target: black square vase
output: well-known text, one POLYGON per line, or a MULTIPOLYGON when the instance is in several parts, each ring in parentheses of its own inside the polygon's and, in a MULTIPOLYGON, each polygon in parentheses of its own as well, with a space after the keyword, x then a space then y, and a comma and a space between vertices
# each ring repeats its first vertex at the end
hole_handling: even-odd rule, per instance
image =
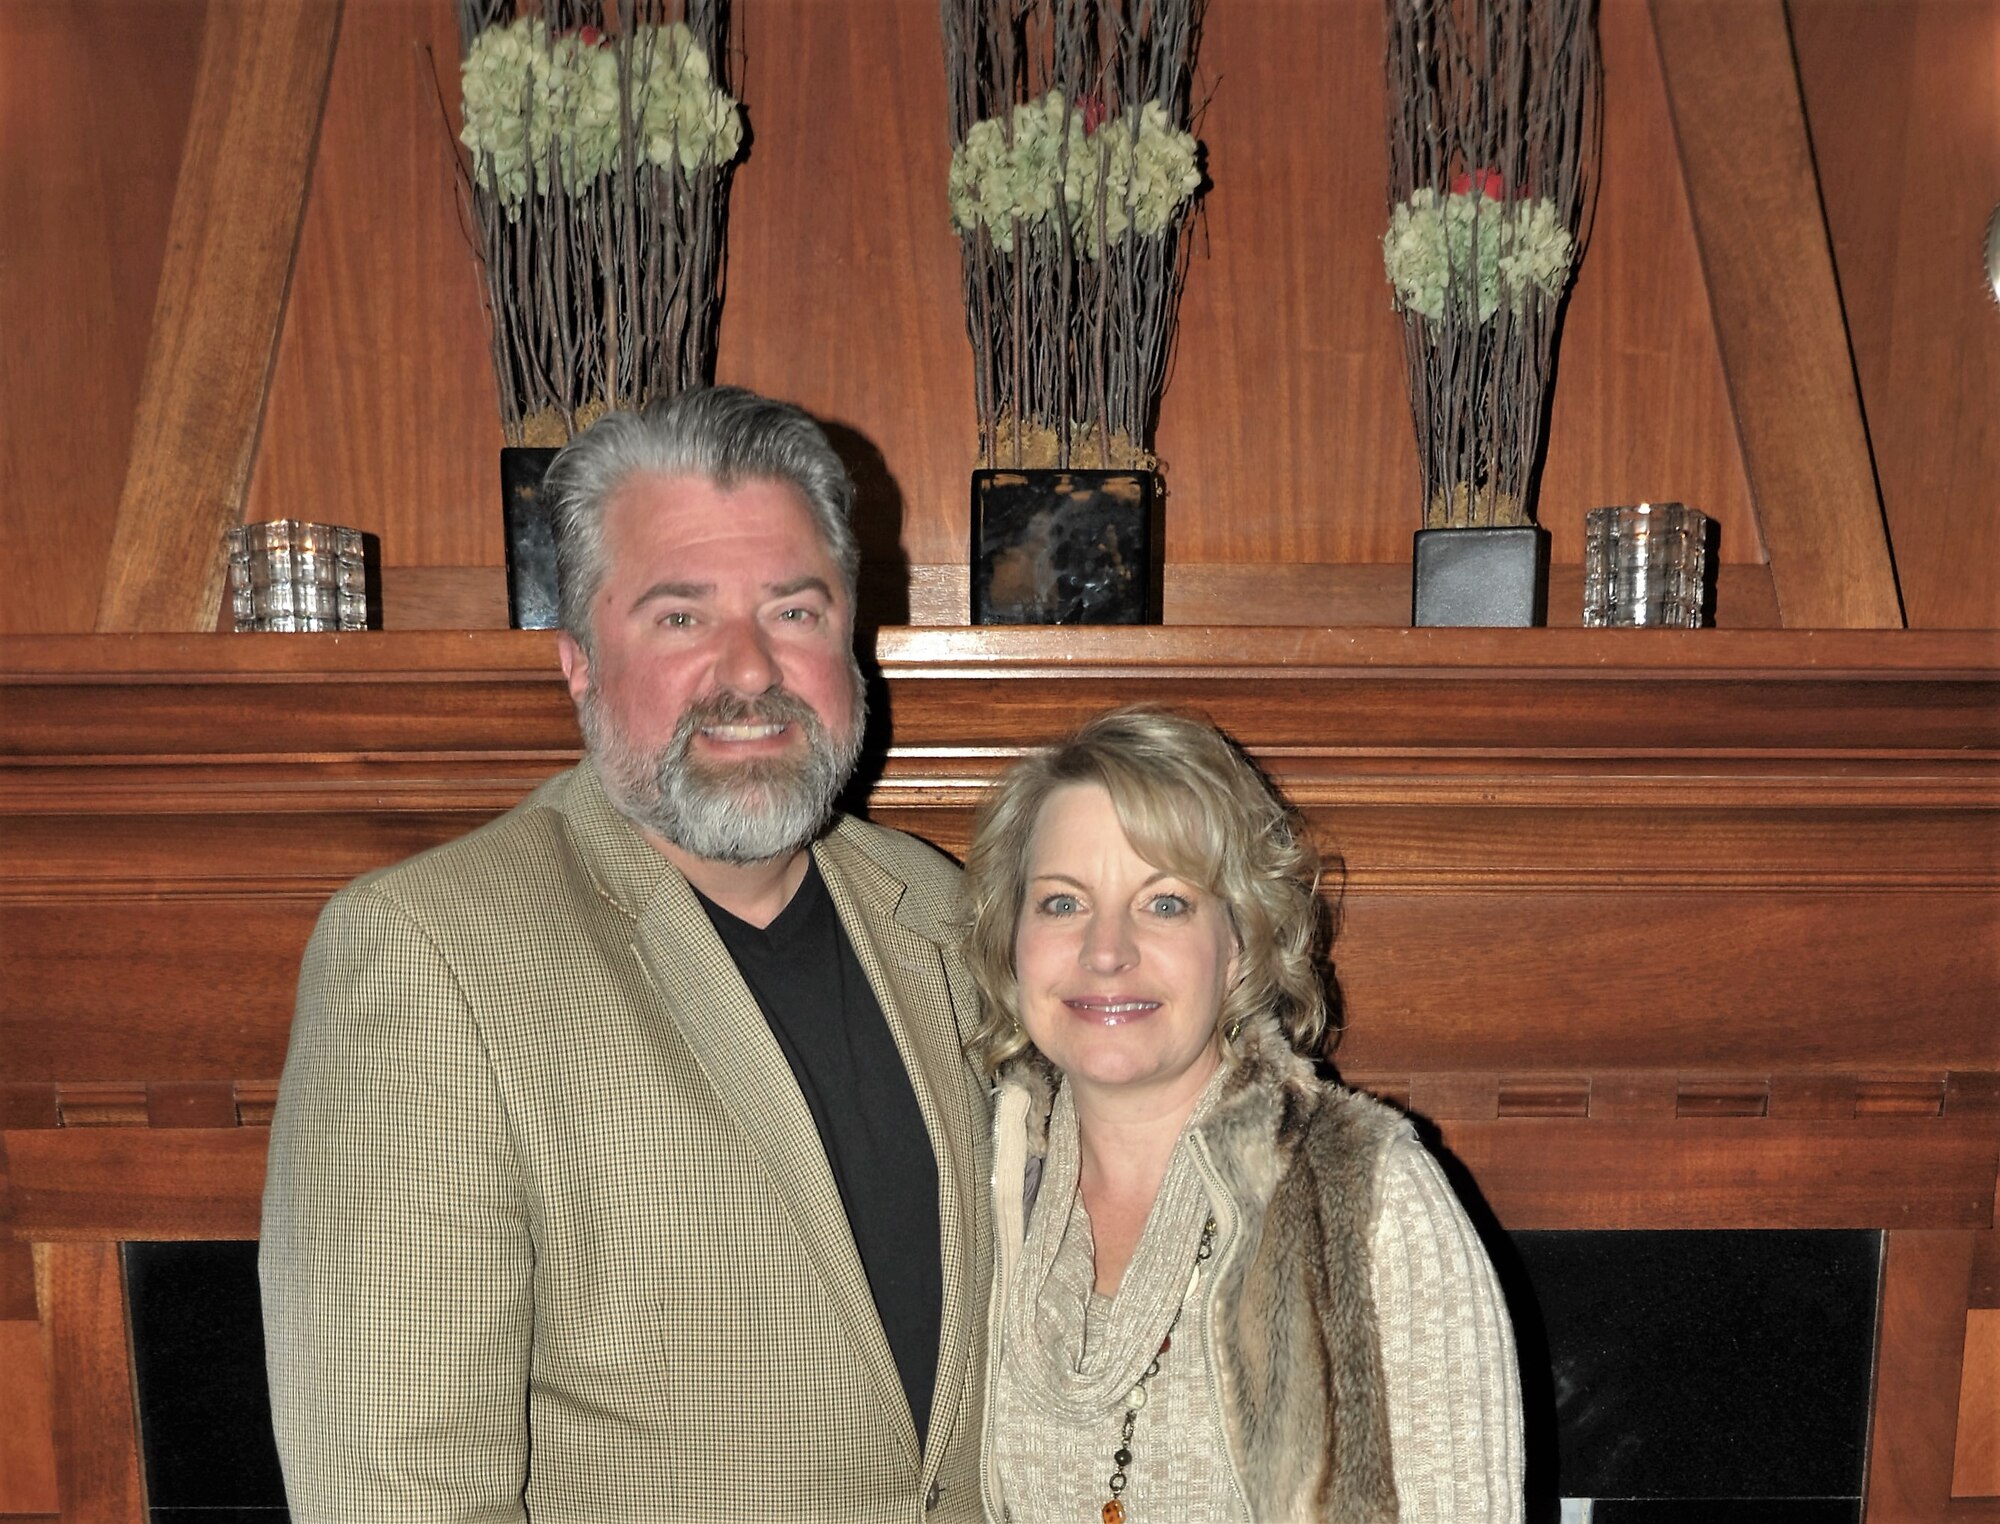
POLYGON ((1159 620, 1160 485, 1156 473, 1130 470, 986 469, 972 473, 971 619, 974 625, 1029 624, 1145 624, 1159 620))
POLYGON ((510 627, 524 629, 550 629, 558 626, 555 532, 551 507, 542 494, 543 479, 558 450, 545 447, 503 447, 501 461, 510 627))
POLYGON ((1545 624, 1549 536, 1545 530, 1533 525, 1484 528, 1445 528, 1420 531, 1414 537, 1413 625, 1419 626, 1531 627, 1545 624))

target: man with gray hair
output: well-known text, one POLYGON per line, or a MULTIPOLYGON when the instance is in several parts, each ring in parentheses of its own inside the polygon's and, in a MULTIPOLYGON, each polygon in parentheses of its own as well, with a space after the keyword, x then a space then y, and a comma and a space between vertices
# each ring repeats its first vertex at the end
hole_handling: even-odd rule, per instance
POLYGON ((721 387, 597 422, 554 461, 564 671, 586 741, 586 758, 482 830, 345 888, 326 907, 309 948, 271 1141, 260 1263, 275 1426, 295 1521, 975 1520, 985 1297, 991 1258, 984 1094, 961 1045, 977 1014, 952 930, 957 870, 928 846, 833 811, 860 749, 865 697, 851 642, 856 566, 848 477, 817 426, 795 407, 721 387))

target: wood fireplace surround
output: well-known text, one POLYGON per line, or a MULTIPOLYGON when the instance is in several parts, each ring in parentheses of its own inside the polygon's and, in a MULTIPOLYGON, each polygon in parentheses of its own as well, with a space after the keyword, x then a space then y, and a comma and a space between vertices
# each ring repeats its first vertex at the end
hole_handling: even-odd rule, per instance
MULTIPOLYGON (((1054 630, 897 629, 878 633, 866 807, 873 817, 960 852, 981 789, 1013 756, 1114 702, 1158 702, 1206 714, 1249 747, 1337 855, 1343 1076, 1422 1115, 1506 1228, 1865 1227, 1887 1231, 1866 1517, 1874 1521, 2000 1519, 1991 1440, 1970 1431, 2000 1400, 1977 1389, 2000 1298, 1994 1219, 2000 1136, 2000 650, 1994 635, 1919 632, 1206 629, 1054 630)), ((0 1322, 39 1321, 46 1343, 65 1518, 143 1518, 119 1242, 255 1237, 266 1131, 285 1046, 298 958, 320 904, 347 878, 463 833, 575 758, 579 741, 546 634, 483 632, 291 637, 101 636, 0 638, 0 1228, 0 1322)))

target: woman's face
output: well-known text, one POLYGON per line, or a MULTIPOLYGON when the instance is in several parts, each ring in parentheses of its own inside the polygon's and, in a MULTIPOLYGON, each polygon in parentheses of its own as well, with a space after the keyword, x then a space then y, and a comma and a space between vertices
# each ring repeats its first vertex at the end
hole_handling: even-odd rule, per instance
POLYGON ((1080 1099, 1117 1092, 1170 1106, 1191 1105, 1218 1064, 1217 1015, 1235 973, 1237 944, 1225 907, 1191 882, 1148 863, 1132 848, 1105 788, 1081 782, 1054 790, 1041 809, 1029 843, 1025 900, 1017 923, 1014 950, 1020 1018, 1032 1042, 1068 1076, 1080 1099))

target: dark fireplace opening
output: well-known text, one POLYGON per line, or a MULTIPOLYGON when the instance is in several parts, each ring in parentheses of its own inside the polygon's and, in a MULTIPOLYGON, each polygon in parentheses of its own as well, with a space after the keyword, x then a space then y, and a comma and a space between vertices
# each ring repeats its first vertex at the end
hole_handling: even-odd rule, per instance
MULTIPOLYGON (((1860 1518, 1882 1240, 1875 1231, 1732 1230, 1527 1232, 1490 1236, 1521 1352, 1528 1447, 1531 1524, 1587 1519, 1594 1524, 1856 1524, 1860 1518)), ((288 1517, 269 1418, 254 1243, 130 1243, 125 1251, 147 1488, 154 1524, 255 1524, 288 1517)))

